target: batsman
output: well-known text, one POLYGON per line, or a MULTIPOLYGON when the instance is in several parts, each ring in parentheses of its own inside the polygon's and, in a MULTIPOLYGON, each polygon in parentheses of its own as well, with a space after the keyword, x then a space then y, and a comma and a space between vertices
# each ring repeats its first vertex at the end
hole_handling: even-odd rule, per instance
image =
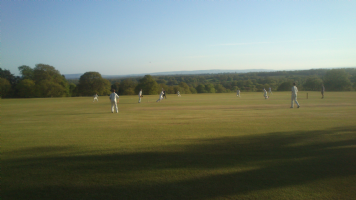
POLYGON ((139 98, 138 104, 139 103, 141 103, 141 98, 143 97, 142 93, 142 89, 141 88, 138 94, 139 98))

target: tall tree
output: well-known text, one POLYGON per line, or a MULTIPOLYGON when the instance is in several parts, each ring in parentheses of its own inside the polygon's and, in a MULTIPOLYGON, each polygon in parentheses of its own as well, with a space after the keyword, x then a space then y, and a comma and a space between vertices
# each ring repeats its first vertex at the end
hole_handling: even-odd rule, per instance
POLYGON ((197 93, 207 93, 207 91, 205 89, 205 85, 201 84, 199 84, 196 88, 197 93))
POLYGON ((223 87, 224 86, 220 84, 216 84, 215 87, 215 91, 218 93, 222 93, 226 91, 226 89, 227 88, 223 87))
POLYGON ((190 86, 185 83, 186 82, 181 82, 179 83, 180 93, 183 94, 191 94, 191 92, 189 87, 190 86))
POLYGON ((28 79, 24 79, 18 83, 17 86, 18 92, 18 96, 24 98, 30 98, 35 96, 35 82, 32 80, 28 79))
POLYGON ((8 80, 4 78, 0 78, 0 97, 4 97, 8 96, 11 89, 11 85, 9 81, 8 80))
POLYGON ((4 70, 0 68, 0 78, 3 78, 8 80, 12 87, 14 87, 19 81, 19 77, 13 75, 13 73, 12 75, 10 71, 5 69, 6 70, 4 70))
POLYGON ((71 97, 77 96, 77 90, 78 92, 76 84, 72 83, 70 83, 69 86, 69 93, 71 97))
POLYGON ((67 95, 67 88, 55 82, 53 82, 49 80, 44 80, 37 83, 36 84, 36 95, 38 95, 40 97, 62 97, 67 95))
POLYGON ((135 91, 137 94, 140 89, 144 90, 143 91, 143 94, 148 95, 158 94, 159 90, 159 88, 157 82, 153 79, 151 75, 146 75, 141 79, 140 78, 139 83, 136 87, 135 91))
POLYGON ((293 85, 292 81, 284 81, 286 82, 282 82, 279 86, 277 90, 280 91, 287 91, 291 90, 291 89, 293 85))
POLYGON ((19 67, 18 68, 21 74, 23 79, 33 79, 34 77, 34 71, 31 67, 24 65, 23 65, 19 67))
POLYGON ((319 78, 315 76, 307 78, 304 84, 303 85, 304 90, 309 91, 317 91, 321 90, 321 86, 323 83, 322 79, 319 78))
POLYGON ((121 82, 119 88, 120 88, 118 92, 119 94, 124 95, 133 95, 137 92, 135 92, 136 85, 137 87, 137 82, 136 82, 131 79, 126 79, 122 81, 121 82))
POLYGON ((211 83, 205 85, 205 90, 209 93, 215 93, 215 89, 213 84, 211 83))
POLYGON ((119 82, 115 82, 115 83, 111 85, 111 89, 114 89, 118 92, 120 88, 120 83, 119 82))
POLYGON ((103 78, 102 77, 100 73, 96 72, 86 72, 80 77, 78 87, 78 91, 80 95, 86 96, 90 96, 95 94, 102 95, 106 95, 110 94, 111 83, 107 80, 103 78))
POLYGON ((347 72, 343 69, 333 69, 331 70, 326 72, 324 79, 324 83, 326 90, 333 91, 348 91, 352 89, 352 84, 348 77, 349 76, 347 72))
POLYGON ((67 96, 69 92, 68 89, 67 84, 68 84, 64 76, 62 76, 58 70, 57 70, 52 66, 44 64, 37 64, 33 71, 33 80, 35 81, 36 87, 36 96, 41 97, 56 97, 67 96))

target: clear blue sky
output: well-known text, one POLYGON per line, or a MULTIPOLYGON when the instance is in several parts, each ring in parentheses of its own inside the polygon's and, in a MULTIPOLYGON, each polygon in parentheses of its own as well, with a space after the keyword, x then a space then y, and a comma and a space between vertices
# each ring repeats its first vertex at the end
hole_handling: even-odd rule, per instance
POLYGON ((63 74, 83 73, 89 71, 96 71, 104 75, 117 75, 188 70, 229 69, 264 69, 289 70, 319 68, 356 67, 356 0, 322 1, 318 0, 290 1, 275 0, 271 1, 254 0, 218 1, 138 1, 103 0, 103 1, 78 0, 16 1, 4 0, 0 2, 1 32, 1 69, 8 69, 14 74, 19 75, 18 67, 22 65, 33 67, 39 63, 52 65, 63 74))

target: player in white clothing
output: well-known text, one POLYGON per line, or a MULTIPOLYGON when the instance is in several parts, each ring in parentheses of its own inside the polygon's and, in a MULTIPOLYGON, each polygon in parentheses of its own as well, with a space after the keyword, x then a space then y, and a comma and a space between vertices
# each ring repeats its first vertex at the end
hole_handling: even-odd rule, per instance
POLYGON ((98 102, 98 95, 96 94, 95 93, 93 102, 95 102, 96 99, 98 102))
POLYGON ((116 110, 116 113, 120 112, 118 110, 117 103, 117 99, 119 99, 119 97, 115 92, 115 88, 112 93, 111 93, 109 98, 111 101, 111 110, 113 114, 114 112, 114 106, 116 110))
POLYGON ((159 99, 155 102, 160 102, 163 98, 164 91, 162 90, 160 94, 159 99))
POLYGON ((265 87, 263 90, 265 99, 268 99, 269 97, 267 94, 267 90, 265 90, 265 87))
POLYGON ((180 92, 178 90, 177 93, 178 97, 181 97, 180 92))
POLYGON ((271 95, 272 94, 271 87, 269 87, 269 95, 271 95))
POLYGON ((236 94, 239 98, 240 96, 240 90, 237 90, 237 94, 236 94))
POLYGON ((289 108, 293 108, 294 106, 293 101, 295 101, 295 103, 296 103, 298 107, 297 108, 301 107, 300 106, 297 100, 297 96, 298 90, 296 86, 295 87, 295 83, 293 83, 293 86, 291 90, 291 107, 289 108))
POLYGON ((143 97, 142 93, 142 89, 141 89, 138 94, 139 99, 138 103, 141 103, 141 97, 143 97))

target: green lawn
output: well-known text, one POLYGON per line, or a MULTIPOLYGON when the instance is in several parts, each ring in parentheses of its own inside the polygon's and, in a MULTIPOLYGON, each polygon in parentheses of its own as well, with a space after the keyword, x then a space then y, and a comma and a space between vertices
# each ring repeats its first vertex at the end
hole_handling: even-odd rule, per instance
POLYGON ((319 92, 309 92, 309 99, 306 99, 306 92, 300 91, 297 98, 302 108, 290 109, 290 92, 274 92, 268 100, 264 99, 262 93, 243 93, 240 99, 234 94, 197 94, 177 96, 169 95, 161 103, 156 103, 158 95, 150 96, 146 94, 139 105, 137 96, 120 96, 119 113, 111 113, 109 97, 99 97, 99 102, 93 103, 91 97, 31 99, 0 99, 1 147, 1 200, 12 199, 200 199, 356 199, 356 92, 327 92, 322 100, 319 92))

